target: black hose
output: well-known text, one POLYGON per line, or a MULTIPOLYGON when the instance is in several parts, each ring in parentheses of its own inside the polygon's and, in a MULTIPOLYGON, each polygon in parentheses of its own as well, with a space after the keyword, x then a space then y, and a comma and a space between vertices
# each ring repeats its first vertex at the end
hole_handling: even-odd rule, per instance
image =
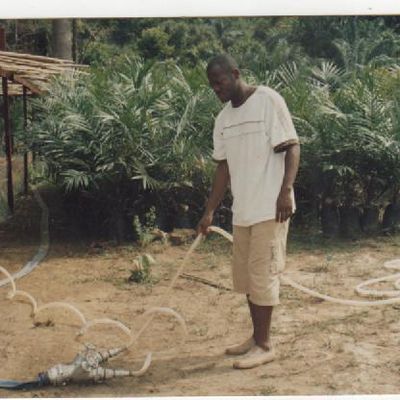
POLYGON ((48 378, 46 373, 40 373, 37 378, 37 379, 32 381, 24 382, 9 380, 0 380, 0 389, 13 390, 21 390, 34 389, 46 386, 50 384, 50 382, 48 378))

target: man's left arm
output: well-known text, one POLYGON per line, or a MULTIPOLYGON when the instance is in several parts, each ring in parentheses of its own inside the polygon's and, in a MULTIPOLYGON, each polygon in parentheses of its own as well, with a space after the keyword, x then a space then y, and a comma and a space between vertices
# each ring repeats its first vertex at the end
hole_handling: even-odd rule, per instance
POLYGON ((276 222, 285 222, 293 214, 294 208, 292 193, 295 179, 298 171, 300 158, 300 147, 299 142, 295 143, 291 142, 287 148, 283 149, 275 149, 275 152, 286 151, 285 158, 285 172, 280 192, 278 196, 276 207, 276 222))

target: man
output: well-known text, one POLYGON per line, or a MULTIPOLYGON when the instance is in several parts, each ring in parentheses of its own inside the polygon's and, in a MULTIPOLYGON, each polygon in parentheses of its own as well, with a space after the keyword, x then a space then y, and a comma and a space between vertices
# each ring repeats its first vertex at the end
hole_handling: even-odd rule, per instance
POLYGON ((226 349, 228 355, 246 355, 234 361, 233 368, 251 368, 272 361, 275 355, 270 338, 270 326, 273 307, 279 303, 279 276, 284 267, 287 235, 289 219, 295 209, 293 186, 299 165, 300 151, 298 138, 285 102, 279 94, 270 88, 262 86, 250 86, 241 79, 240 72, 234 59, 227 55, 218 55, 210 61, 207 68, 207 74, 210 85, 222 103, 226 104, 215 120, 213 138, 214 144, 213 159, 218 163, 206 208, 197 228, 198 233, 207 234, 213 219, 214 211, 222 200, 229 183, 233 197, 233 262, 232 273, 234 290, 246 294, 253 326, 253 335, 244 342, 226 349))

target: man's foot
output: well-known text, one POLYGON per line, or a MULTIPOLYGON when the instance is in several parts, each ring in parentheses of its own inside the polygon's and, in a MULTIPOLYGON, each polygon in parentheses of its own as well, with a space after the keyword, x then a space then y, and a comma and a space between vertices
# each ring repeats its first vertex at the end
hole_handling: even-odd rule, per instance
POLYGON ((253 368, 272 361, 275 359, 275 353, 274 349, 266 350, 256 345, 251 348, 252 349, 248 352, 247 356, 240 360, 238 360, 233 363, 233 367, 239 369, 246 369, 253 368))
POLYGON ((255 344, 254 338, 252 337, 251 337, 244 342, 240 344, 237 344, 227 348, 224 352, 228 355, 242 355, 247 353, 255 344))

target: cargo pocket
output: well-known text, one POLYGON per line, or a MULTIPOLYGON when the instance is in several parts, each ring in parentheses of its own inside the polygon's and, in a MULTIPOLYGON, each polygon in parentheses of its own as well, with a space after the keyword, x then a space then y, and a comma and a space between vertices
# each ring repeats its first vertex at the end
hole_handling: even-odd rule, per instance
POLYGON ((271 244, 271 253, 270 272, 273 274, 277 274, 281 273, 284 269, 285 261, 285 257, 283 253, 283 249, 278 240, 274 240, 271 244))

